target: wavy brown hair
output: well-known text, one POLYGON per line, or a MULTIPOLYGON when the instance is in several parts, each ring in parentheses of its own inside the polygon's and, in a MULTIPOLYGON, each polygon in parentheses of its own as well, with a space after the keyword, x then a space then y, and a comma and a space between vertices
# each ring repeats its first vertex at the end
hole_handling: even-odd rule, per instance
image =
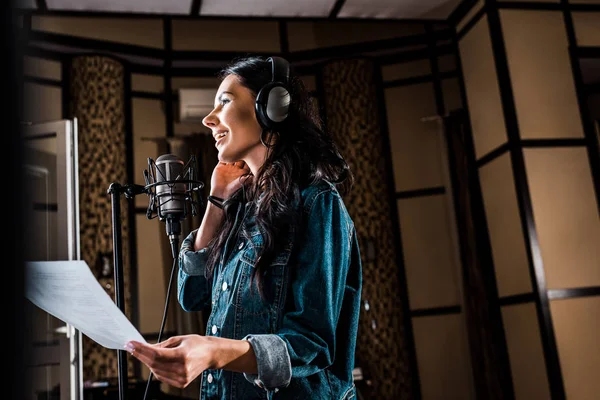
MULTIPOLYGON (((255 278, 259 293, 265 299, 268 292, 263 289, 263 278, 280 247, 286 244, 281 241, 286 238, 290 225, 299 226, 302 211, 293 205, 301 203, 301 191, 308 186, 326 180, 336 185, 341 195, 347 194, 353 186, 354 180, 348 164, 339 152, 331 137, 322 127, 321 120, 302 81, 290 71, 288 86, 291 97, 288 117, 279 132, 265 132, 270 136, 276 136, 274 143, 270 142, 265 162, 254 178, 249 173, 241 177, 242 186, 224 202, 225 219, 215 236, 208 245, 207 278, 212 278, 214 269, 219 263, 226 240, 235 222, 235 213, 239 202, 253 201, 264 195, 249 211, 256 213, 256 223, 263 237, 262 253, 258 255, 251 281, 255 278)), ((236 75, 242 85, 249 89, 254 96, 271 80, 271 64, 264 57, 249 57, 236 60, 220 72, 219 77, 223 79, 232 74, 236 75)))

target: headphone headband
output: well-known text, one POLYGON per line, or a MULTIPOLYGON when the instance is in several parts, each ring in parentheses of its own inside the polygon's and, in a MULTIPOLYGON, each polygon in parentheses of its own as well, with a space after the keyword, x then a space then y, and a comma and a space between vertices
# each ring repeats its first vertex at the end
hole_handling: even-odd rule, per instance
POLYGON ((289 64, 284 58, 273 56, 275 57, 270 57, 266 60, 271 63, 272 67, 272 82, 279 82, 287 85, 289 80, 289 64))

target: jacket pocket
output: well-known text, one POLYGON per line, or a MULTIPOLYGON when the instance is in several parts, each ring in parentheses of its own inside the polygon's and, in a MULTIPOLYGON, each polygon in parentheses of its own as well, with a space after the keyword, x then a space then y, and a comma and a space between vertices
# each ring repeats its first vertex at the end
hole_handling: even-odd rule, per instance
POLYGON ((276 313, 283 287, 284 272, 290 256, 291 248, 287 247, 278 252, 276 256, 268 267, 262 272, 263 286, 263 293, 261 297, 256 282, 258 277, 255 265, 262 252, 263 246, 263 238, 259 231, 250 231, 247 237, 241 239, 239 246, 241 247, 243 243, 239 260, 239 266, 240 270, 239 281, 234 294, 233 305, 246 314, 255 315, 267 314, 268 312, 276 313))

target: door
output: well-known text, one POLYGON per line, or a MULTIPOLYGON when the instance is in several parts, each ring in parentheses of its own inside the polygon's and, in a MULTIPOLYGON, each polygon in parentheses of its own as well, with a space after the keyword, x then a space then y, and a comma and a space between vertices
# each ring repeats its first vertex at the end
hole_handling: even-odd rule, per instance
MULTIPOLYGON (((25 261, 80 260, 78 189, 77 119, 25 125, 23 130, 25 145, 25 178, 24 196, 26 215, 26 248, 25 261)), ((73 327, 59 320, 27 301, 26 317, 26 364, 28 398, 43 400, 78 400, 83 398, 81 333, 73 327)))

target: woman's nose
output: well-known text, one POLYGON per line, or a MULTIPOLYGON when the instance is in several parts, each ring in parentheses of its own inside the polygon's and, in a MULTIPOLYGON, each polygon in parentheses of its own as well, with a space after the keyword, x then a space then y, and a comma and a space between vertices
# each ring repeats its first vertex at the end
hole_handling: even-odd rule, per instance
POLYGON ((213 111, 205 117, 204 117, 202 121, 203 125, 209 128, 213 127, 218 125, 218 121, 215 115, 214 114, 214 109, 213 111))

